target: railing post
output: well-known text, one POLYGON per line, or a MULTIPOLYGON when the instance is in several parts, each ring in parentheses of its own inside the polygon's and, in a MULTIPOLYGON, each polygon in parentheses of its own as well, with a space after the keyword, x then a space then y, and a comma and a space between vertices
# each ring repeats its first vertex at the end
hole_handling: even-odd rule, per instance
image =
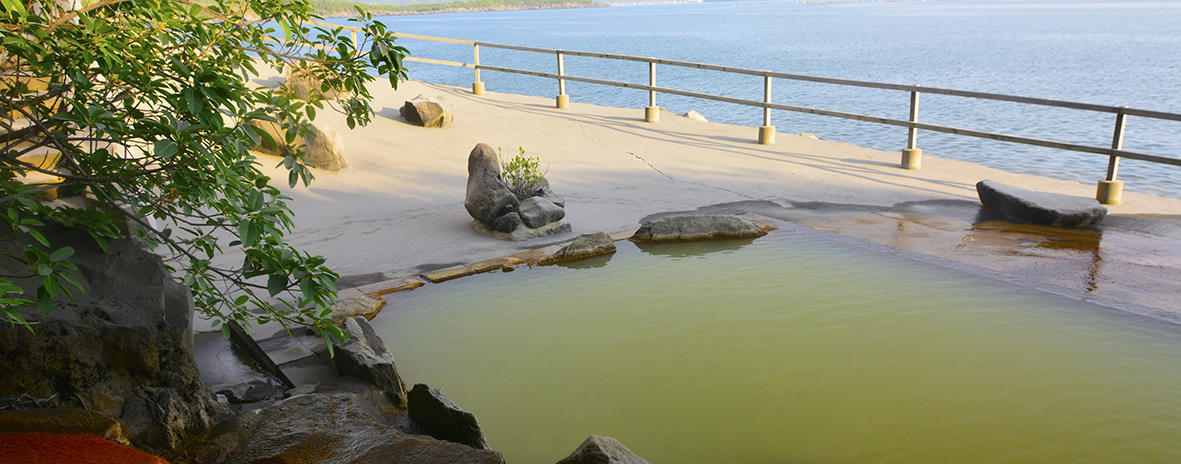
MULTIPOLYGON (((655 123, 659 121, 659 107, 656 106, 656 94, 655 90, 649 90, 649 104, 645 109, 645 121, 651 123, 655 123)), ((649 61, 649 87, 656 87, 656 65, 655 61, 649 61)))
POLYGON ((474 56, 473 61, 475 77, 472 87, 472 93, 475 95, 484 95, 484 84, 480 78, 480 71, 479 67, 480 63, 479 56, 479 44, 473 44, 473 52, 474 56))
MULTIPOLYGON (((569 101, 569 97, 566 93, 565 86, 565 80, 560 77, 558 78, 559 91, 556 100, 556 107, 559 109, 564 109, 568 108, 569 101)), ((564 66, 563 53, 558 51, 557 56, 558 76, 564 76, 564 66)))
POLYGON ((357 42, 357 36, 356 31, 350 31, 354 50, 359 50, 359 45, 357 42))
MULTIPOLYGON (((775 126, 771 125, 771 109, 767 106, 763 106, 763 125, 759 127, 758 144, 775 144, 775 126)), ((769 74, 764 76, 764 103, 770 104, 772 99, 772 78, 769 74)))
MULTIPOLYGON (((1107 171, 1106 179, 1099 181, 1097 189, 1096 199, 1102 204, 1112 205, 1119 204, 1122 199, 1123 182, 1116 179, 1120 157, 1112 153, 1109 159, 1109 163, 1107 171)), ((1117 114, 1113 137, 1112 146, 1112 150, 1122 150, 1126 121, 1126 114, 1124 111, 1128 106, 1121 106, 1117 114)))
MULTIPOLYGON (((909 127, 906 148, 902 149, 901 167, 910 170, 921 169, 921 162, 922 150, 917 147, 917 128, 913 127, 909 127)), ((918 123, 920 93, 916 90, 911 92, 909 119, 911 123, 918 123)), ((919 87, 916 83, 915 87, 919 87)))

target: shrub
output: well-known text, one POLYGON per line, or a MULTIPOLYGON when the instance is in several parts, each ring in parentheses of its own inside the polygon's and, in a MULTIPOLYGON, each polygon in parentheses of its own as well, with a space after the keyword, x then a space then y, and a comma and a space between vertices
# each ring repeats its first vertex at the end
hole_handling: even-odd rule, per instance
POLYGON ((520 200, 524 200, 535 195, 545 179, 545 172, 540 170, 539 158, 526 156, 523 147, 519 147, 519 153, 506 163, 503 160, 502 150, 498 149, 501 153, 501 165, 502 169, 501 178, 516 197, 520 200))

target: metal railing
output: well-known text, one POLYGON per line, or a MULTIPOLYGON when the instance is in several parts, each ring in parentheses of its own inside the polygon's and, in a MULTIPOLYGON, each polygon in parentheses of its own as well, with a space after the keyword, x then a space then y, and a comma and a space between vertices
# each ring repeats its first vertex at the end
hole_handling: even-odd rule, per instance
MULTIPOLYGON (((917 131, 921 130, 1109 156, 1106 178, 1099 182, 1096 198, 1103 204, 1118 204, 1122 193, 1122 182, 1117 179, 1120 158, 1125 158, 1181 167, 1181 158, 1123 150, 1124 131, 1128 116, 1181 122, 1181 114, 1131 108, 979 92, 811 76, 637 56, 528 47, 400 33, 394 33, 395 37, 473 46, 473 63, 468 63, 406 56, 405 61, 469 68, 474 69, 475 77, 472 88, 474 94, 483 95, 484 85, 480 78, 480 70, 519 74, 558 80, 557 108, 565 108, 570 100, 565 91, 567 81, 645 90, 649 92, 649 105, 645 110, 645 121, 658 122, 657 94, 661 93, 763 108, 763 124, 759 129, 758 143, 767 144, 774 143, 775 127, 771 125, 771 109, 848 119, 908 128, 906 148, 902 150, 902 168, 913 169, 920 168, 921 152, 917 145, 917 131), (1104 113, 1115 114, 1112 142, 1109 148, 918 122, 920 93, 943 95, 1104 113), (910 98, 909 119, 903 120, 772 102, 772 79, 778 79, 907 92, 910 98), (757 101, 656 86, 656 68, 657 64, 764 77, 764 99, 757 101), (649 63, 649 83, 641 84, 565 75, 564 56, 575 56, 649 63), (480 47, 557 55, 557 74, 480 64, 480 47)), ((320 23, 312 24, 327 27, 340 27, 352 31, 355 43, 357 28, 320 23)))

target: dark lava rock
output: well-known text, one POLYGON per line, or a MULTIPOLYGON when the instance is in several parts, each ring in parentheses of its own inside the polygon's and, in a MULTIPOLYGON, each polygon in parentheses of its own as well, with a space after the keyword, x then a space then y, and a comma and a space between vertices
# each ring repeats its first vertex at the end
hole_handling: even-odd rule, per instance
POLYGON ((547 264, 584 258, 599 255, 612 253, 616 251, 616 246, 610 235, 604 232, 595 232, 595 233, 579 235, 571 244, 567 245, 552 255, 541 260, 541 264, 547 264))
POLYGON ((230 403, 240 404, 243 403, 253 403, 281 398, 288 389, 286 386, 271 382, 260 380, 254 380, 245 383, 217 385, 209 388, 216 394, 225 395, 230 403))
POLYGON ((543 179, 538 183, 538 187, 529 194, 529 197, 542 197, 560 207, 565 208, 565 200, 561 197, 554 193, 550 186, 548 179, 543 179))
POLYGON ((586 440, 569 456, 556 464, 650 464, 649 462, 636 455, 614 438, 592 435, 586 440))
POLYGON ((517 211, 520 203, 501 178, 501 170, 497 153, 492 147, 483 143, 476 145, 469 155, 468 162, 468 178, 464 205, 466 209, 473 218, 490 225, 498 218, 517 211))
POLYGON ((491 228, 491 229, 499 232, 510 233, 520 227, 523 223, 522 217, 516 212, 510 212, 510 213, 500 216, 494 219, 488 224, 491 228))
POLYGON ((727 215, 699 215, 695 216, 678 216, 645 223, 633 234, 632 241, 676 241, 724 238, 754 237, 764 235, 768 232, 769 227, 739 216, 727 215))
POLYGON ((408 463, 471 463, 504 464, 503 454, 489 450, 478 450, 460 444, 436 440, 429 437, 408 435, 387 424, 389 416, 367 401, 364 394, 350 392, 348 385, 325 389, 326 393, 315 393, 295 396, 267 408, 250 411, 218 424, 210 438, 193 448, 191 454, 197 464, 251 464, 274 463, 296 464, 329 463, 347 464, 408 463))
POLYGON ((452 105, 441 96, 437 97, 427 97, 422 94, 409 101, 406 101, 399 113, 410 123, 429 128, 434 127, 440 128, 445 127, 453 122, 452 105))
POLYGON ((441 389, 430 389, 426 384, 416 384, 409 392, 409 417, 419 423, 427 426, 439 433, 438 438, 459 443, 478 449, 489 449, 489 446, 479 425, 474 415, 461 409, 449 400, 441 389))
MULTIPOLYGON (((101 250, 87 232, 58 226, 47 226, 41 229, 53 249, 69 245, 77 251, 66 260, 80 268, 75 276, 84 287, 83 293, 73 289, 75 301, 60 293, 49 316, 34 308, 17 309, 25 319, 34 324, 35 334, 23 327, 0 323, 0 398, 37 397, 37 408, 83 408, 125 422, 132 445, 156 454, 176 449, 185 440, 205 433, 217 417, 230 414, 203 384, 193 358, 192 319, 195 306, 187 288, 171 278, 160 257, 123 240, 107 240, 108 251, 101 250)), ((0 241, 0 253, 22 256, 24 245, 35 240, 19 233, 0 241)), ((0 275, 28 275, 28 269, 0 254, 0 275)), ((35 291, 42 282, 39 278, 12 279, 27 291, 35 291)))
POLYGON ((1098 203, 1097 199, 1060 194, 1039 192, 1003 184, 989 180, 985 180, 976 184, 979 197, 984 206, 998 210, 1011 219, 1042 225, 1069 227, 1091 225, 1099 222, 1106 216, 1108 209, 1098 203))
POLYGON ((533 229, 539 228, 545 225, 562 220, 565 216, 564 209, 544 197, 530 197, 520 203, 519 210, 519 214, 524 225, 533 229))
POLYGON ((333 359, 338 372, 342 375, 352 376, 367 380, 375 384, 386 392, 396 407, 405 408, 407 404, 405 387, 397 371, 393 356, 368 322, 363 317, 357 316, 346 320, 343 328, 349 334, 350 340, 342 346, 338 346, 333 359))

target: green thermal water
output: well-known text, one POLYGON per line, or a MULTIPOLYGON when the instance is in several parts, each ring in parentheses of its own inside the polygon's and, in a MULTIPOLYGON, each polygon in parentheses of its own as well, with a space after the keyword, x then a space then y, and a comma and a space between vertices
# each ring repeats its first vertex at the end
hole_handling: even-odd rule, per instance
POLYGON ((792 232, 780 232, 756 240, 642 248, 623 241, 614 257, 577 263, 580 268, 554 266, 481 275, 387 296, 390 303, 374 323, 393 352, 404 380, 443 388, 454 402, 478 416, 490 444, 512 463, 554 463, 592 434, 612 436, 654 464, 721 463, 1160 463, 1181 461, 1181 334, 1176 326, 951 270, 792 232))

